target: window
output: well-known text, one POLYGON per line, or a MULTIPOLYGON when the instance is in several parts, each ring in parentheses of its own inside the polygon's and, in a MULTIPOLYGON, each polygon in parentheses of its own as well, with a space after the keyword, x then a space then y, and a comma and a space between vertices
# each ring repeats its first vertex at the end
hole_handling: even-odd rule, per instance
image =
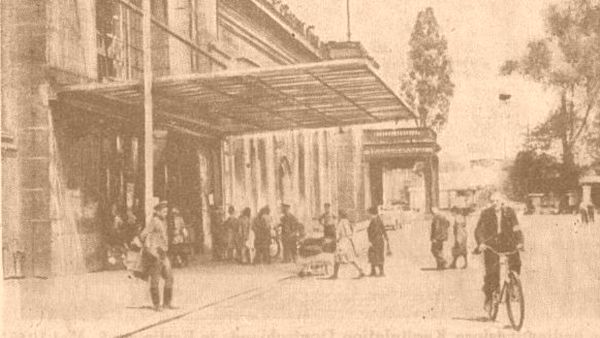
MULTIPOLYGON (((114 0, 96 0, 96 22, 97 34, 98 74, 99 80, 132 79, 141 79, 143 74, 142 25, 142 17, 140 13, 130 8, 121 2, 114 0)), ((151 29, 152 39, 152 48, 153 70, 156 76, 167 75, 169 70, 168 55, 168 33, 161 30, 154 24, 151 29)), ((167 0, 152 0, 151 5, 153 18, 162 22, 167 23, 167 0)), ((142 0, 129 0, 128 3, 138 8, 142 8, 142 0)))

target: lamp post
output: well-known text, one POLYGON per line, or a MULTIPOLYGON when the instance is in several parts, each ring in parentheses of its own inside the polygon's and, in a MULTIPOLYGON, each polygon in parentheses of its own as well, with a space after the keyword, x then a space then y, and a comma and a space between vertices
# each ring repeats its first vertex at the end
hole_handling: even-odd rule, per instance
POLYGON ((502 116, 504 130, 503 131, 503 152, 504 160, 508 159, 507 158, 507 133, 509 129, 509 122, 510 118, 509 114, 508 105, 512 96, 511 94, 504 93, 500 93, 499 95, 499 99, 501 103, 505 106, 504 116, 502 116))

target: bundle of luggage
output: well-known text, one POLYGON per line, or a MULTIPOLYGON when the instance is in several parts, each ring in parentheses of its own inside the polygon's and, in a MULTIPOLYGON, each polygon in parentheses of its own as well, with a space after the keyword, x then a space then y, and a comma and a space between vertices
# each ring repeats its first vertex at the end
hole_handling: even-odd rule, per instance
POLYGON ((316 275, 329 275, 329 268, 332 264, 333 258, 333 254, 336 248, 336 242, 334 238, 328 237, 310 238, 306 238, 298 243, 298 253, 300 258, 301 258, 299 262, 302 267, 299 273, 300 277, 316 275))

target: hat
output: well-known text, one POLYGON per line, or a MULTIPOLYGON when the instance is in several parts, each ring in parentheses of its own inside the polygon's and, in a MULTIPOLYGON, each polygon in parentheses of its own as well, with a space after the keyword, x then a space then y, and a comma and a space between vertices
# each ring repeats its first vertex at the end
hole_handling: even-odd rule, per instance
POLYGON ((378 208, 375 206, 370 207, 367 211, 370 212, 368 213, 374 215, 378 214, 378 208))
POLYGON ((155 205, 154 210, 157 211, 161 210, 168 207, 168 205, 167 201, 161 201, 155 205))

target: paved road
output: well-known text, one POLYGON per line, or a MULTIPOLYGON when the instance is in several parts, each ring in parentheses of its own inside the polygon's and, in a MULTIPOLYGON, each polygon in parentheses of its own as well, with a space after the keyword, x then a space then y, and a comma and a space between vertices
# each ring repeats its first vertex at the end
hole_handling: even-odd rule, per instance
MULTIPOLYGON (((438 336, 466 334, 482 334, 491 337, 513 335, 503 307, 496 322, 489 322, 483 317, 481 292, 482 268, 479 256, 470 256, 470 266, 465 270, 433 271, 434 262, 429 252, 427 223, 419 223, 400 231, 390 232, 394 254, 387 262, 387 277, 356 280, 351 267, 345 267, 339 280, 332 281, 315 278, 295 278, 279 283, 273 287, 222 303, 140 333, 139 337, 170 336, 296 336, 377 337, 438 336)), ((600 336, 600 225, 585 227, 575 224, 571 216, 531 216, 522 218, 526 241, 526 251, 523 255, 523 279, 526 303, 526 317, 522 335, 547 336, 551 335, 600 336)))

